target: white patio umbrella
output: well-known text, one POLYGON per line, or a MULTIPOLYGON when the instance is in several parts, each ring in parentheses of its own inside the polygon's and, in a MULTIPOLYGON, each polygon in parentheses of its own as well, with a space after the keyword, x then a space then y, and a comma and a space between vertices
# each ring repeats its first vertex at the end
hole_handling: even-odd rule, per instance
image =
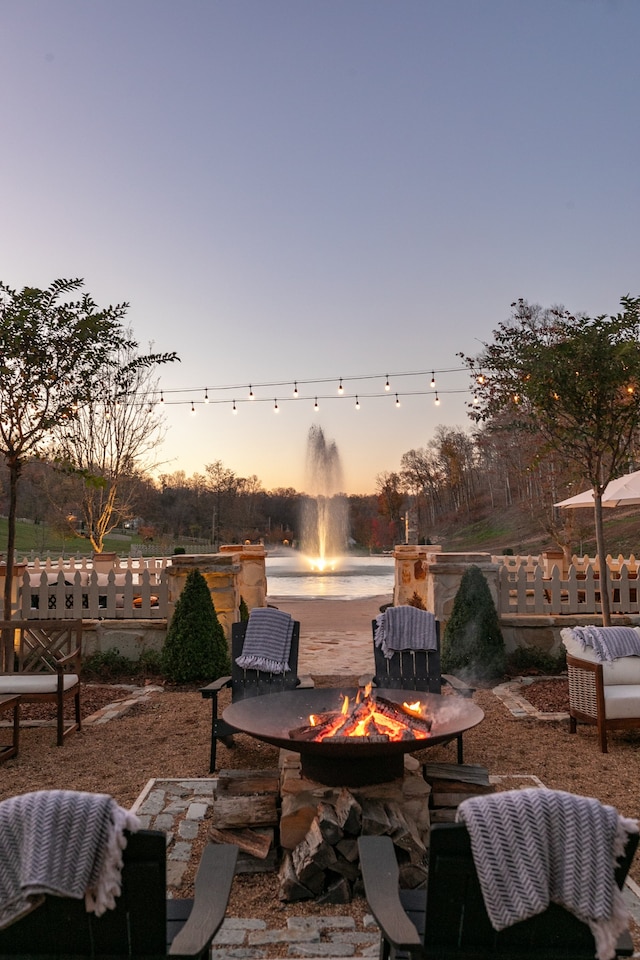
MULTIPOLYGON (((609 482, 602 495, 602 507, 614 507, 628 505, 640 504, 640 470, 615 479, 609 482)), ((553 505, 560 508, 594 507, 593 490, 590 489, 553 505)))

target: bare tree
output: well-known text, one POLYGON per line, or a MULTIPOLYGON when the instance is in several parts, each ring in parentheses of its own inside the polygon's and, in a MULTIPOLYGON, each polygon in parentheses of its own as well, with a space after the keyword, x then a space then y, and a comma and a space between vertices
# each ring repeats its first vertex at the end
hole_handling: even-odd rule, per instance
POLYGON ((95 552, 102 552, 105 538, 114 528, 134 518, 138 509, 139 478, 156 465, 155 453, 164 436, 165 428, 161 405, 155 402, 158 390, 158 380, 155 374, 155 366, 177 359, 175 354, 151 354, 141 357, 128 331, 128 340, 117 348, 108 365, 103 366, 94 380, 94 398, 89 402, 79 406, 74 417, 57 435, 57 454, 63 462, 70 465, 80 481, 80 512, 83 523, 83 535, 89 539, 95 552))

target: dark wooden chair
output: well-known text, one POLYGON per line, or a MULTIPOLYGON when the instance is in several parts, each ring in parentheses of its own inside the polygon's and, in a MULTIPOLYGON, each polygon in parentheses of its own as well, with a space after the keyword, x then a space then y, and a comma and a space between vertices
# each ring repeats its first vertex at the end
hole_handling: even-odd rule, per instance
MULTIPOLYGON (((490 923, 472 856, 469 836, 465 824, 433 824, 431 828, 427 890, 399 890, 399 872, 392 840, 388 837, 365 836, 358 839, 361 867, 367 901, 382 933, 380 960, 395 960, 400 957, 469 960, 498 957, 522 960, 592 960, 595 954, 594 938, 588 926, 562 907, 553 903, 542 913, 497 932, 490 923)), ((616 882, 622 887, 638 843, 638 834, 631 834, 616 872, 616 882)), ((618 942, 617 956, 631 956, 634 950, 630 936, 625 933, 618 942)))
POLYGON ((66 960, 77 958, 96 960, 117 960, 128 957, 163 958, 167 956, 207 958, 210 945, 224 918, 235 869, 238 847, 227 844, 208 844, 204 849, 195 883, 195 899, 166 899, 166 836, 163 832, 142 830, 129 836, 123 856, 122 890, 115 907, 99 917, 86 911, 84 901, 47 895, 43 904, 0 932, 0 960, 26 960, 33 957, 66 960))
POLYGON ((223 676, 200 690, 203 697, 212 700, 212 720, 210 766, 210 772, 215 771, 217 739, 223 740, 226 746, 232 746, 232 734, 239 732, 218 715, 218 694, 225 688, 231 688, 232 703, 246 698, 295 689, 307 689, 314 686, 312 678, 298 678, 297 672, 300 626, 299 621, 294 621, 289 660, 290 671, 285 674, 279 674, 244 668, 237 665, 236 660, 242 653, 248 620, 232 624, 231 676, 223 676))
POLYGON ((62 745, 64 738, 74 731, 81 729, 81 684, 80 680, 82 633, 82 619, 74 620, 22 620, 0 621, 0 637, 4 641, 7 637, 5 667, 0 673, 0 695, 19 695, 21 703, 51 702, 56 704, 57 730, 57 746, 62 745), (70 699, 74 702, 74 720, 65 720, 64 712, 65 702, 70 699), (13 642, 13 656, 8 648, 13 642))
MULTIPOLYGON (((436 631, 437 645, 435 650, 410 650, 394 652, 391 658, 385 657, 381 647, 376 645, 375 638, 377 623, 374 618, 372 625, 375 672, 373 683, 379 688, 413 690, 441 694, 443 685, 448 685, 456 694, 466 697, 473 697, 474 689, 455 677, 441 672, 440 643, 440 622, 436 620, 436 631)), ((461 733, 456 735, 457 745, 457 763, 463 764, 463 742, 461 733)))

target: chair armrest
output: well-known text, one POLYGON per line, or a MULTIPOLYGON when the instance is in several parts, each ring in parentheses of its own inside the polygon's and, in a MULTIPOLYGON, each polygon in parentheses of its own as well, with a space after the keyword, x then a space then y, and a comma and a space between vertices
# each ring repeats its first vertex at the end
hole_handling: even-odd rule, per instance
POLYGON ((193 907, 186 924, 173 940, 168 954, 179 954, 186 957, 199 956, 207 949, 221 925, 226 911, 238 854, 238 847, 231 844, 218 844, 208 843, 204 850, 195 880, 195 893, 193 907))
POLYGON ((201 694, 204 698, 210 698, 217 697, 217 695, 222 689, 231 685, 232 679, 230 676, 223 676, 209 684, 200 690, 201 694))
POLYGON ((472 697, 476 690, 455 676, 448 674, 441 674, 441 678, 442 682, 452 687, 454 691, 463 697, 468 698, 472 697))
POLYGON ((387 836, 362 836, 357 839, 366 898, 373 915, 381 930, 384 938, 397 950, 411 950, 422 946, 421 938, 415 926, 406 913, 400 899, 399 886, 399 872, 392 840, 387 836))
POLYGON ((81 656, 81 648, 77 647, 73 652, 56 660, 54 665, 56 670, 59 671, 65 667, 68 664, 75 661, 80 662, 81 656))

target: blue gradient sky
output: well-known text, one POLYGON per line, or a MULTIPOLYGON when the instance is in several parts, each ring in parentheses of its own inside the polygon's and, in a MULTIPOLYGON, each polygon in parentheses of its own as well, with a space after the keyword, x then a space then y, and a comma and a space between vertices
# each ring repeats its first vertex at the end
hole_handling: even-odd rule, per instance
POLYGON ((0 185, 0 278, 12 286, 45 286, 58 277, 81 276, 99 304, 130 301, 129 320, 141 345, 179 352, 183 362, 161 373, 168 416, 168 434, 161 451, 165 471, 199 472, 216 459, 242 476, 257 474, 266 488, 302 485, 308 427, 318 422, 341 451, 347 493, 373 493, 377 473, 399 469, 402 453, 428 444, 438 423, 470 428, 465 411, 467 373, 436 374, 441 405, 435 406, 429 377, 391 377, 391 394, 384 396, 384 375, 457 368, 459 350, 475 354, 518 296, 591 314, 614 313, 623 294, 639 294, 639 185, 640 3, 635 0, 57 0, 0 0, 0 185), (247 385, 276 381, 282 386, 253 389, 265 402, 246 403, 247 385), (205 386, 221 403, 202 404, 205 386), (295 379, 305 399, 290 400, 295 379), (344 378, 345 396, 337 398, 338 377, 344 378))

